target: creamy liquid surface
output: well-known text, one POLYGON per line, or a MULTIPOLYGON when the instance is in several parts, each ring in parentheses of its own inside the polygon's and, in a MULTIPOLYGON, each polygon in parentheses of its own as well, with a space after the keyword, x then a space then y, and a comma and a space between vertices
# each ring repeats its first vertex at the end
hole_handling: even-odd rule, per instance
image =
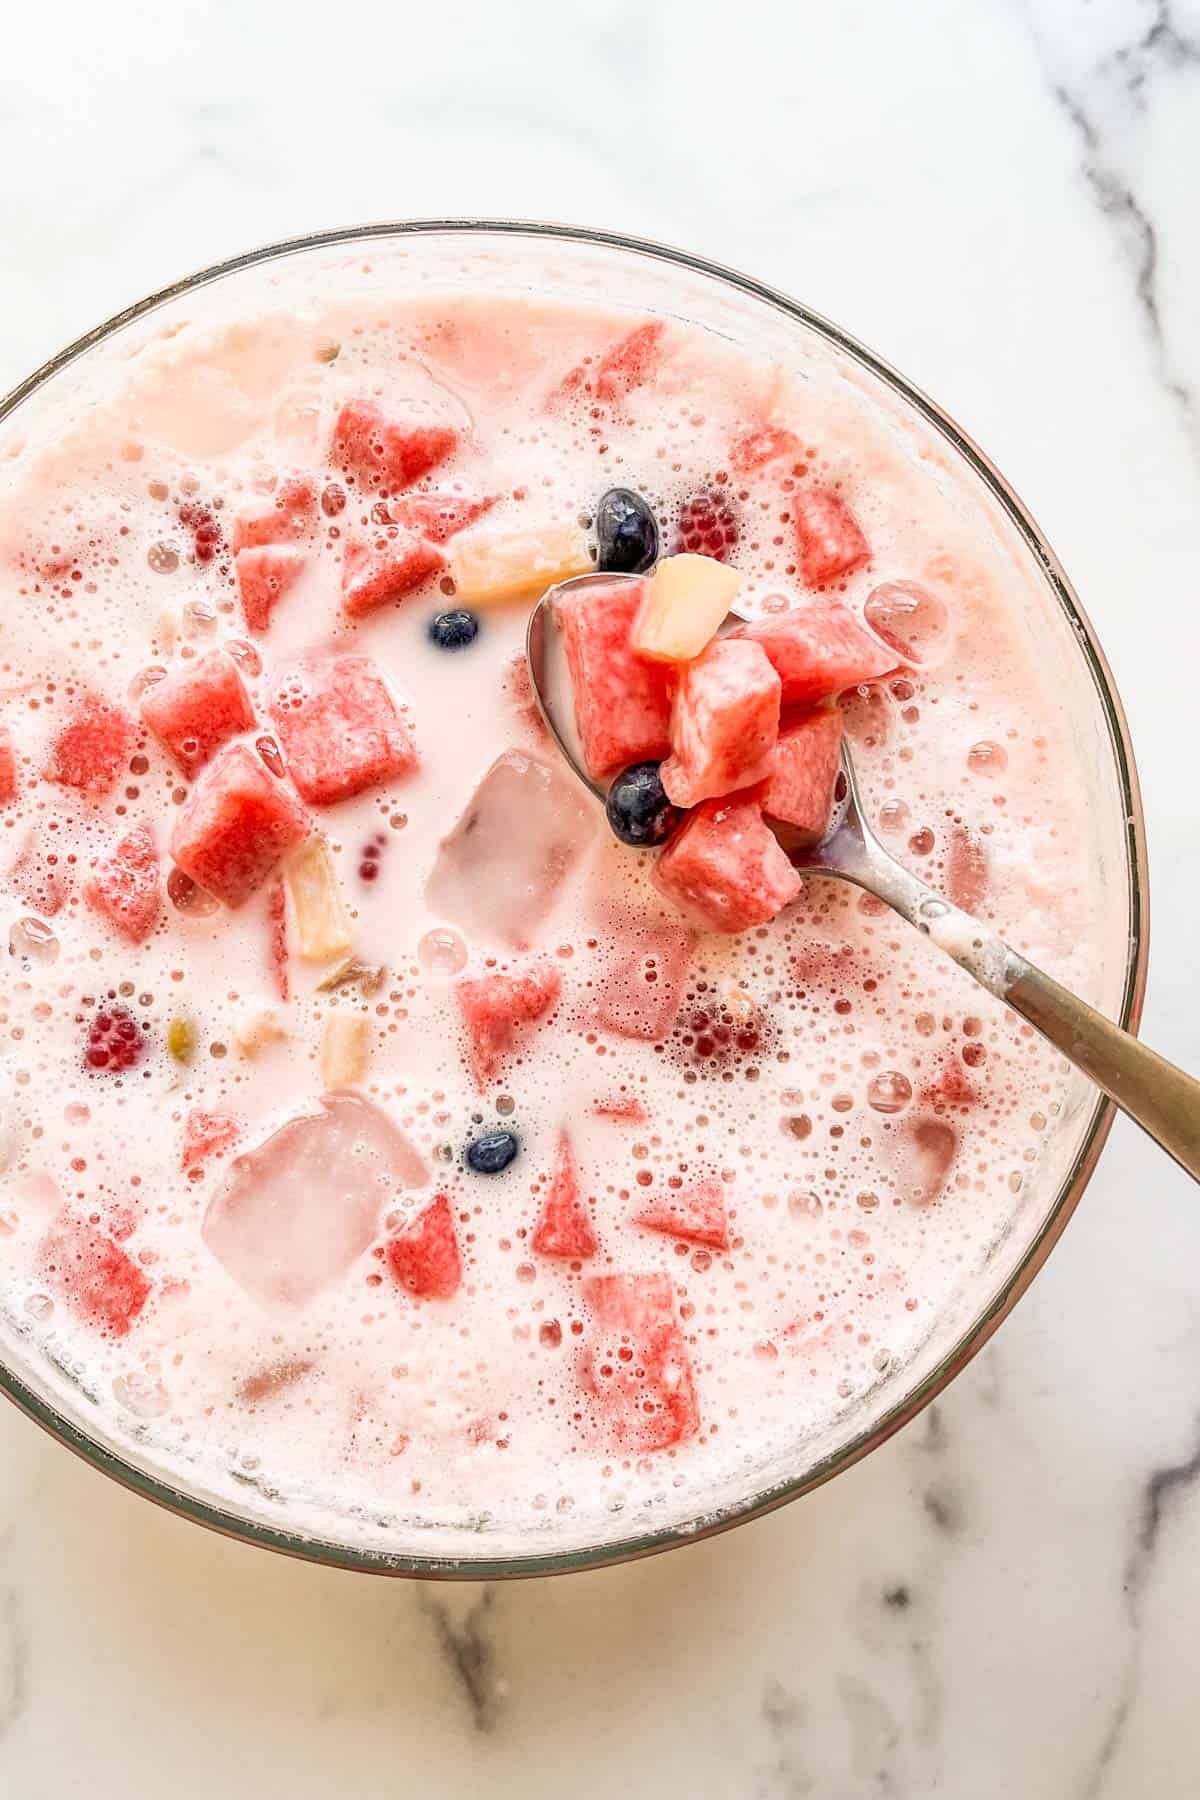
POLYGON ((131 364, 128 383, 43 453, 10 462, 0 505, 0 716, 19 753, 20 798, 0 815, 3 982, 0 1071, 4 1126, 0 1291, 9 1331, 46 1350, 96 1397, 109 1432, 225 1496, 257 1483, 296 1521, 338 1533, 348 1513, 459 1524, 485 1513, 508 1535, 670 1500, 684 1508, 744 1463, 765 1464, 900 1367, 1012 1213, 1062 1103, 1064 1071, 1045 1046, 914 933, 851 889, 815 879, 784 919, 741 938, 699 940, 674 1028, 657 1044, 624 1037, 597 1022, 617 965, 680 929, 647 884, 648 860, 612 841, 596 809, 585 849, 522 952, 429 906, 425 889, 439 849, 496 756, 512 748, 553 761, 511 670, 523 638, 524 606, 488 611, 475 644, 451 656, 428 642, 427 623, 449 600, 436 586, 349 626, 338 611, 344 531, 366 508, 352 489, 243 668, 262 723, 271 674, 300 652, 338 647, 376 657, 407 707, 422 762, 416 776, 315 814, 328 839, 359 956, 388 970, 375 994, 318 992, 329 966, 290 956, 291 1000, 273 997, 265 891, 236 913, 185 914, 168 903, 150 941, 132 948, 81 901, 87 867, 122 823, 153 822, 163 852, 187 783, 154 739, 142 741, 114 793, 98 802, 40 779, 46 744, 78 686, 130 705, 147 671, 246 637, 226 548, 200 563, 180 507, 208 507, 221 527, 297 469, 346 486, 326 460, 334 413, 353 394, 422 404, 466 433, 458 456, 422 486, 502 496, 478 531, 590 517, 608 485, 634 486, 655 505, 668 546, 681 505, 698 487, 720 487, 741 522, 736 561, 752 606, 805 598, 790 558, 787 459, 745 477, 729 471, 732 440, 768 420, 796 431, 811 475, 839 482, 874 551, 840 595, 856 611, 883 580, 919 581, 946 601, 953 631, 935 668, 909 669, 843 701, 868 812, 896 852, 1068 983, 1095 985, 1081 780, 1063 721, 1021 623, 1020 577, 989 543, 965 498, 851 392, 753 365, 701 330, 672 323, 654 376, 603 418, 544 404, 564 373, 630 328, 616 315, 456 297, 184 332, 131 364), (181 1172, 182 1121, 194 1106, 235 1115, 247 1149, 319 1100, 322 1023, 331 1006, 362 1008, 371 1028, 365 1095, 404 1133, 429 1172, 424 1190, 381 1191, 373 1243, 303 1308, 267 1308, 228 1276, 200 1234, 230 1157, 181 1172), (587 1273, 665 1272, 694 1370, 700 1425, 691 1440, 646 1457, 616 1446, 577 1383, 587 1273), (457 931, 470 973, 544 960, 562 974, 562 1003, 483 1095, 470 1082, 449 970, 426 934, 457 931), (150 1298, 127 1336, 105 1339, 42 1280, 38 1247, 62 1204, 96 1219, 150 1279, 150 1298), (397 1287, 378 1253, 389 1232, 440 1190, 452 1198, 466 1270, 453 1300, 417 1301, 397 1287), (583 1271, 533 1255, 528 1242, 562 1128, 569 1130, 602 1249, 583 1271), (631 1216, 678 1175, 722 1182, 732 1235, 727 1254, 640 1229, 631 1216), (145 1059, 120 1080, 83 1071, 88 1020, 111 995, 148 1027, 145 1059), (67 898, 48 924, 53 961, 19 922, 39 913, 12 875, 29 844, 56 855, 67 898), (464 1143, 497 1123, 520 1134, 521 1156, 496 1178, 464 1169, 464 1143), (276 1007, 287 1035, 251 1058, 238 1051, 233 1021, 254 1000, 276 1007), (193 1024, 196 1055, 180 1069, 164 1046, 173 1018, 193 1024), (600 1115, 612 1102, 639 1101, 644 1120, 600 1115))

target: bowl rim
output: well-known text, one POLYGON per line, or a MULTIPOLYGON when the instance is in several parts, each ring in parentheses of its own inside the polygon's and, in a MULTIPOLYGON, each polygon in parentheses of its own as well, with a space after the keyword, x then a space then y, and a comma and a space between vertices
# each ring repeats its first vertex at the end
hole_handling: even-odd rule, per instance
MULTIPOLYGON (((377 222, 317 231, 239 253, 166 285, 111 316, 60 350, 0 399, 0 424, 7 420, 24 401, 88 351, 167 303, 242 271, 309 251, 437 235, 514 237, 606 248, 686 270, 746 294, 812 331, 892 389, 963 458, 1019 533, 1071 627, 1103 707, 1125 810, 1124 842, 1130 927, 1119 1022, 1136 1033, 1144 1000, 1149 942, 1149 894, 1144 818, 1128 723, 1111 671, 1085 611, 1047 539, 1005 478, 951 416, 873 351, 830 321, 774 287, 720 263, 660 242, 619 232, 544 221, 452 217, 377 222)), ((723 1533, 811 1492, 864 1458, 919 1414, 975 1356, 1029 1287, 1067 1225, 1094 1169, 1117 1109, 1099 1093, 1076 1155, 1051 1209, 1014 1270, 952 1347, 917 1386, 888 1409, 873 1425, 799 1475, 745 1497, 714 1516, 571 1550, 475 1556, 399 1555, 278 1529, 192 1495, 147 1472, 87 1434, 0 1363, 0 1390, 37 1424, 92 1466, 129 1490, 222 1535, 309 1562, 358 1572, 429 1579, 491 1580, 534 1577, 600 1568, 648 1556, 723 1533)))

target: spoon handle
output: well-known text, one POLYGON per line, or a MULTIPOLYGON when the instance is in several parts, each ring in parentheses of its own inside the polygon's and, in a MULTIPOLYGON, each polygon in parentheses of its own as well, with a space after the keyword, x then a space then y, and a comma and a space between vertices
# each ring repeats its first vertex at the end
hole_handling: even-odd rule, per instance
POLYGON ((1037 967, 1013 953, 1011 980, 1005 1000, 1090 1078, 1130 1117, 1195 1179, 1200 1181, 1200 1083, 1112 1022, 1037 967))
POLYGON ((1011 948, 989 928, 950 903, 887 854, 876 841, 858 841, 845 859, 830 858, 831 866, 884 901, 940 947, 977 980, 1031 1024, 1081 1070, 1195 1179, 1200 1181, 1200 1083, 1144 1045, 1011 948))

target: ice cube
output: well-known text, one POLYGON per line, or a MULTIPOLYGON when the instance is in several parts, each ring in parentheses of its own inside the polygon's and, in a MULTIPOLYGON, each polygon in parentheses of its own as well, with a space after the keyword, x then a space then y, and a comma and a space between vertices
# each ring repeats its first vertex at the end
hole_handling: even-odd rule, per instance
POLYGON ((523 751, 508 750, 492 764, 455 828, 442 842, 425 890, 430 909, 477 938, 498 940, 514 948, 528 949, 574 864, 597 830, 598 816, 570 775, 523 751))
POLYGON ((207 1209, 202 1230, 205 1244, 233 1279, 266 1308, 299 1308, 342 1278, 375 1237, 383 1209, 399 1189, 425 1186, 429 1175, 418 1153, 383 1111, 359 1095, 328 1094, 230 1163, 224 1182, 207 1209))

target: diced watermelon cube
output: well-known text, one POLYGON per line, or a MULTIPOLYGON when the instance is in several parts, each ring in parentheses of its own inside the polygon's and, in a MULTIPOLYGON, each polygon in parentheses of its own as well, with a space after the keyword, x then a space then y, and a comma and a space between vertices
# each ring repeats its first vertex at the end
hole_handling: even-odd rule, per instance
POLYGON ((379 665, 370 656, 348 655, 336 657, 308 657, 290 666, 279 679, 269 707, 291 777, 302 796, 312 804, 327 805, 412 773, 419 761, 408 722, 399 711, 379 665))
POLYGON ((767 783, 763 798, 763 813, 793 827, 795 831, 816 844, 828 831, 840 761, 843 726, 842 714, 835 708, 821 708, 787 725, 780 731, 774 772, 767 783))
POLYGON ((27 836, 11 866, 8 877, 8 886, 35 912, 46 918, 54 917, 66 902, 71 890, 71 874, 63 853, 56 846, 56 838, 48 831, 33 829, 27 836))
POLYGON ((198 786, 176 821, 171 841, 171 853, 179 867, 204 890, 236 909, 266 880, 284 853, 308 835, 309 819, 289 789, 272 776, 247 746, 235 745, 224 750, 202 776, 198 786))
POLYGON ((667 1190, 635 1215, 635 1223, 649 1230, 723 1250, 728 1249, 728 1229, 723 1186, 717 1179, 707 1179, 690 1188, 677 1191, 667 1190))
POLYGON ((674 1024, 682 1001, 685 980, 695 947, 695 937, 686 930, 663 927, 646 946, 638 946, 629 951, 601 981, 598 999, 597 1020, 601 1027, 623 1037, 651 1042, 664 1040, 674 1024))
POLYGON ((194 662, 183 663, 146 691, 141 704, 142 719, 191 778, 225 742, 255 726, 255 714, 235 660, 223 649, 216 649, 194 662))
POLYGON ((557 970, 547 965, 518 976, 492 971, 480 977, 460 979, 456 987, 457 1002, 468 1034, 468 1062, 477 1085, 482 1090, 497 1073, 505 1059, 513 1052, 525 1030, 549 1011, 561 991, 561 978, 557 970))
POLYGON ((290 996, 289 954, 287 920, 286 885, 282 875, 276 875, 271 884, 267 899, 268 956, 274 988, 280 1000, 286 1002, 290 996))
POLYGON ((388 411, 376 401, 363 397, 345 402, 336 421, 333 440, 333 460, 353 474, 365 490, 395 493, 413 484, 452 455, 458 445, 459 433, 450 427, 424 419, 417 414, 388 411))
POLYGON ((600 1423, 615 1444, 641 1453, 667 1449, 694 1435, 700 1422, 692 1363, 676 1316, 670 1279, 660 1272, 593 1276, 583 1283, 582 1297, 593 1322, 579 1364, 580 1389, 595 1403, 600 1423))
POLYGON ((118 839, 109 853, 98 863, 85 884, 84 897, 89 905, 108 919, 121 934, 134 943, 142 943, 154 928, 160 914, 159 858, 153 831, 143 823, 136 825, 118 839))
POLYGON ((622 400, 633 390, 649 380, 659 362, 665 329, 664 320, 651 320, 633 329, 606 353, 597 367, 593 383, 596 395, 602 401, 622 400))
POLYGON ((18 784, 16 758, 11 736, 6 728, 0 724, 0 806, 8 804, 16 797, 18 784))
POLYGON ((108 1236, 88 1220, 64 1210, 44 1235, 39 1250, 39 1278, 87 1323, 113 1338, 125 1336, 142 1310, 151 1291, 151 1283, 140 1267, 108 1236))
POLYGON ((355 537, 348 540, 344 554, 342 584, 342 605, 347 617, 358 618, 384 604, 402 599, 425 583, 445 566, 445 557, 438 548, 413 531, 392 526, 382 528, 369 538, 355 537))
POLYGON ((47 779, 95 795, 107 794, 114 786, 136 740, 137 726, 124 708, 93 693, 83 693, 76 702, 67 721, 51 743, 44 772, 47 779))
POLYGON ((689 918, 704 928, 733 933, 767 922, 798 896, 802 880, 762 817, 761 795, 753 791, 727 799, 706 802, 694 811, 658 859, 653 878, 655 886, 689 918))
POLYGON ((644 1124, 649 1122, 650 1114, 642 1101, 631 1095, 620 1094, 597 1100, 593 1105, 592 1111, 598 1117, 631 1124, 644 1124))
POLYGON ((580 1193, 577 1167, 567 1132, 560 1132, 555 1168, 531 1240, 533 1250, 540 1255, 571 1260, 583 1260, 595 1255, 598 1245, 588 1208, 580 1193))
POLYGON ((795 457, 802 451, 800 441, 795 434, 785 428, 767 425, 746 432, 733 443, 730 454, 730 466, 736 472, 742 474, 752 473, 772 461, 786 456, 795 457))
POLYGON ((421 1298, 450 1298, 457 1290, 462 1280, 462 1263, 449 1197, 441 1193, 386 1244, 387 1262, 397 1282, 410 1293, 421 1298))
POLYGON ((549 406, 553 409, 565 402, 591 398, 610 404, 618 402, 649 379, 658 363, 665 324, 662 320, 651 320, 635 328, 615 343, 598 361, 581 363, 569 370, 549 398, 549 406))
POLYGON ((275 493, 260 504, 243 509, 235 518, 231 534, 231 546, 236 558, 248 548, 291 543, 301 538, 318 522, 316 484, 308 476, 294 476, 281 482, 275 493))
POLYGON ((977 912, 987 895, 990 877, 989 861, 985 840, 977 830, 956 822, 951 828, 946 860, 946 891, 955 905, 970 913, 977 912))
POLYGON ((182 1169, 186 1172, 200 1165, 210 1157, 221 1154, 240 1139, 242 1128, 238 1120, 227 1114, 196 1108, 188 1112, 185 1121, 181 1160, 182 1169))
POLYGON ((273 609, 297 581, 308 560, 306 553, 294 546, 263 545, 241 549, 236 555, 235 567, 247 629, 261 632, 268 628, 273 609))
POLYGON ((801 575, 809 587, 820 587, 852 572, 870 561, 870 547, 848 504, 834 490, 800 488, 792 498, 801 575))
POLYGON ((897 668, 897 656, 862 625, 847 608, 836 602, 815 602, 735 628, 733 638, 748 638, 760 644, 781 678, 783 707, 810 707, 853 686, 873 681, 897 668))
POLYGON ((473 496, 434 492, 403 497, 392 504, 390 511, 393 522, 433 543, 442 544, 486 515, 495 506, 498 495, 473 496))
POLYGON ((561 594, 556 605, 572 684, 576 725, 587 770, 593 780, 601 781, 633 762, 662 759, 670 749, 670 689, 667 669, 633 652, 629 641, 645 595, 645 581, 619 581, 607 587, 597 583, 561 594))
POLYGON ((669 799, 683 809, 758 783, 772 774, 779 725, 781 682, 761 646, 750 641, 718 638, 681 671, 671 714, 672 755, 661 765, 660 776, 669 799))

